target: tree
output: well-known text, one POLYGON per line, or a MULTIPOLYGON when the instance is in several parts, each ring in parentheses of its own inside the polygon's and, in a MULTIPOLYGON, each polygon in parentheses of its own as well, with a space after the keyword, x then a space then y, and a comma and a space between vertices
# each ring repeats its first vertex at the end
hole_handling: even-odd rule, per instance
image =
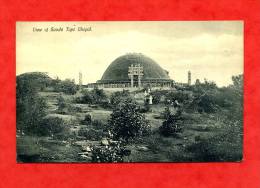
POLYGON ((46 115, 47 104, 45 100, 39 96, 38 91, 37 84, 31 80, 26 78, 17 77, 17 81, 16 90, 17 94, 16 95, 17 109, 16 107, 17 121, 17 129, 29 133, 35 133, 37 130, 37 128, 45 115, 46 115))
POLYGON ((240 75, 234 76, 232 76, 233 86, 235 89, 242 91, 243 89, 243 76, 241 73, 240 75))
POLYGON ((47 118, 43 118, 38 127, 37 130, 36 134, 42 136, 49 136, 54 135, 54 136, 58 134, 63 133, 64 137, 68 136, 69 134, 69 127, 64 120, 58 117, 45 117, 47 118))
POLYGON ((131 138, 132 138, 144 135, 149 134, 151 130, 151 127, 148 122, 145 118, 146 117, 137 110, 139 110, 136 104, 130 101, 126 101, 121 103, 116 107, 114 108, 113 112, 109 121, 109 125, 113 134, 117 139, 120 138, 124 139, 127 141, 131 138))
POLYGON ((58 110, 62 110, 60 111, 64 110, 64 107, 65 109, 67 105, 63 96, 61 95, 60 94, 57 100, 58 102, 57 101, 58 106, 58 110))
POLYGON ((107 97, 103 89, 94 88, 91 92, 93 99, 96 104, 99 104, 103 101, 107 99, 107 97))
POLYGON ((200 85, 201 83, 199 79, 196 79, 195 84, 196 85, 200 85))
POLYGON ((129 91, 128 90, 124 90, 122 91, 117 91, 112 94, 110 98, 111 105, 114 107, 116 106, 121 102, 125 101, 129 100, 128 101, 132 100, 132 98, 129 91))
POLYGON ((162 135, 166 136, 170 136, 175 134, 181 131, 182 131, 183 127, 182 119, 183 121, 182 114, 182 110, 180 109, 179 108, 175 114, 171 113, 171 111, 166 106, 165 111, 165 116, 166 120, 161 124, 163 125, 159 127, 159 131, 162 135))
POLYGON ((74 95, 77 91, 77 87, 74 81, 69 79, 65 79, 65 80, 61 82, 62 87, 62 91, 66 94, 69 94, 74 95))

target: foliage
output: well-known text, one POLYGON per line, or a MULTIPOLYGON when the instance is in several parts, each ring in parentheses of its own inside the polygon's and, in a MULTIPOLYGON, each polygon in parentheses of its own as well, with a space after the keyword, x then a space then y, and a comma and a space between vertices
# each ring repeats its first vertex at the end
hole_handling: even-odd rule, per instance
POLYGON ((234 84, 227 87, 218 88, 214 82, 210 82, 206 80, 205 80, 204 84, 199 82, 193 86, 192 85, 193 96, 194 96, 193 100, 190 104, 189 108, 193 108, 202 113, 202 112, 209 113, 213 113, 220 109, 220 107, 234 112, 235 111, 240 108, 242 108, 243 80, 243 76, 241 75, 237 75, 239 76, 234 76, 232 77, 233 83, 234 84))
POLYGON ((107 97, 103 89, 94 88, 94 89, 90 91, 88 90, 83 90, 82 92, 83 96, 81 97, 76 98, 76 102, 78 103, 91 104, 101 104, 105 105, 104 103, 108 102, 107 101, 107 97))
POLYGON ((109 125, 113 134, 116 138, 122 138, 128 141, 131 137, 132 138, 144 135, 149 134, 151 130, 151 127, 148 122, 145 118, 145 116, 138 111, 138 108, 136 104, 131 102, 132 101, 127 101, 122 103, 121 103, 116 107, 114 108, 113 112, 109 121, 109 125))
POLYGON ((242 93, 243 89, 243 76, 241 73, 240 75, 234 76, 232 76, 233 88, 237 90, 238 92, 242 93))
POLYGON ((103 101, 107 99, 107 97, 103 89, 102 89, 95 88, 91 91, 93 98, 95 104, 99 104, 103 101))
POLYGON ((161 92, 157 91, 153 91, 155 92, 151 92, 151 94, 153 98, 153 104, 159 104, 161 101, 161 96, 162 96, 161 92))
POLYGON ((129 91, 128 90, 125 90, 121 91, 117 91, 112 94, 110 98, 110 102, 113 107, 117 107, 115 106, 119 105, 119 103, 126 101, 131 101, 133 100, 131 96, 129 91))
POLYGON ((110 145, 105 147, 97 147, 97 146, 92 148, 92 162, 124 162, 124 156, 128 156, 129 155, 131 151, 127 150, 119 141, 118 143, 114 145, 110 145))
POLYGON ((150 111, 151 109, 150 105, 148 101, 144 101, 146 102, 144 103, 143 108, 142 106, 139 110, 140 113, 146 113, 150 111))
POLYGON ((39 96, 37 83, 26 77, 17 77, 16 92, 16 102, 17 106, 16 110, 17 118, 17 129, 28 133, 32 133, 36 131, 38 125, 46 114, 47 104, 45 100, 39 96))
POLYGON ((211 161, 238 161, 242 159, 242 123, 238 121, 232 122, 234 121, 227 121, 225 127, 222 127, 222 130, 216 134, 212 137, 208 138, 196 138, 195 143, 187 147, 186 150, 193 153, 193 155, 194 155, 192 159, 195 161, 206 161, 204 162, 211 161))
POLYGON ((99 120, 94 120, 92 123, 92 127, 96 129, 104 129, 105 127, 105 125, 99 120))
POLYGON ((64 92, 66 94, 72 95, 76 94, 76 93, 78 89, 77 85, 75 84, 74 80, 69 79, 65 79, 64 81, 57 79, 58 80, 54 80, 56 81, 52 83, 56 83, 52 86, 54 87, 54 91, 57 92, 64 92))
POLYGON ((67 105, 63 96, 61 95, 59 95, 59 97, 57 99, 58 110, 60 111, 65 109, 67 106, 67 105))
POLYGON ((102 130, 98 130, 90 128, 91 129, 84 128, 80 128, 79 132, 78 130, 78 134, 79 136, 83 136, 88 140, 99 140, 104 136, 104 132, 102 130))
POLYGON ((168 92, 166 95, 165 99, 166 103, 172 103, 176 101, 180 102, 178 103, 183 103, 189 100, 189 94, 187 92, 181 91, 175 91, 171 92, 168 92))
POLYGON ((36 134, 42 136, 51 136, 60 133, 68 134, 69 132, 69 128, 67 124, 66 124, 64 120, 58 117, 47 117, 45 118, 44 118, 37 128, 37 130, 36 134))
POLYGON ((82 90, 83 96, 79 99, 80 103, 91 104, 95 103, 94 102, 94 98, 91 92, 87 90, 83 90, 83 92, 82 90))
POLYGON ((83 119, 82 123, 87 125, 91 124, 92 120, 91 114, 86 114, 84 120, 83 119))
POLYGON ((212 93, 204 93, 203 95, 199 96, 197 100, 199 101, 197 103, 198 107, 198 111, 201 112, 211 113, 216 112, 216 111, 218 108, 216 98, 214 94, 212 93))
POLYGON ((183 127, 183 122, 180 120, 183 120, 182 115, 181 117, 182 111, 181 109, 178 109, 176 113, 174 114, 170 111, 169 107, 166 107, 165 109, 164 116, 166 120, 161 124, 163 125, 159 127, 159 132, 164 136, 170 136, 182 131, 183 127))
POLYGON ((47 74, 48 73, 40 72, 28 72, 30 73, 25 73, 18 76, 17 75, 17 80, 21 81, 25 81, 30 83, 33 84, 34 89, 38 91, 44 91, 46 88, 51 86, 52 80, 47 74))

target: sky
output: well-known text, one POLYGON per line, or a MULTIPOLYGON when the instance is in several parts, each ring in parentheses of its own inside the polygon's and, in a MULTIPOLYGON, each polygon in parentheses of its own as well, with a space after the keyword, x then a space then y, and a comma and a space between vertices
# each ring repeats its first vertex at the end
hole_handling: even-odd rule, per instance
POLYGON ((97 80, 101 79, 102 75, 111 62, 118 57, 127 53, 141 53, 151 58, 155 61, 164 69, 169 71, 170 78, 177 82, 187 83, 187 72, 191 70, 192 80, 192 84, 197 79, 215 81, 218 86, 226 86, 232 83, 231 76, 243 73, 243 21, 147 21, 107 22, 99 21, 97 22, 17 22, 16 27, 16 74, 35 71, 46 72, 53 78, 58 77, 62 79, 68 78, 73 79, 78 83, 79 72, 82 72, 84 84, 96 82, 97 80), (63 31, 51 31, 52 28, 63 28, 63 31), (48 32, 44 30, 48 28, 48 32), (76 31, 72 31, 73 27, 76 31))

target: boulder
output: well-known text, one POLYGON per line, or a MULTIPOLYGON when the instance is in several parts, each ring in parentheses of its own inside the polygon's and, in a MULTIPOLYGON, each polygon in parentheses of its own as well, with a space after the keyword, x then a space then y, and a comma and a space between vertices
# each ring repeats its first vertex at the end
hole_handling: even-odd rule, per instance
POLYGON ((150 149, 148 147, 144 146, 137 146, 137 150, 142 151, 148 151, 150 149))
POLYGON ((88 146, 82 146, 82 151, 91 152, 91 148, 88 146))
POLYGON ((109 144, 111 145, 115 145, 118 144, 118 141, 109 140, 109 144))
POLYGON ((88 156, 83 154, 84 155, 80 155, 81 157, 81 158, 85 159, 89 159, 90 161, 91 157, 88 156))
POLYGON ((106 146, 110 145, 109 144, 109 141, 105 138, 104 137, 101 141, 101 145, 106 146))

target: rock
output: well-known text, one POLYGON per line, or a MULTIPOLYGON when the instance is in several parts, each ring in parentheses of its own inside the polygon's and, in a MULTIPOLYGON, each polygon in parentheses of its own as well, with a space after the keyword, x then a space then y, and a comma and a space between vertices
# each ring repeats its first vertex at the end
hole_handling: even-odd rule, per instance
POLYGON ((87 152, 91 152, 91 148, 88 146, 82 146, 82 150, 87 152))
POLYGON ((78 153, 78 155, 88 155, 90 153, 88 152, 82 152, 78 153))
POLYGON ((144 146, 137 146, 137 150, 142 151, 148 151, 150 149, 148 147, 144 146))
POLYGON ((82 157, 80 158, 86 159, 90 159, 92 158, 88 156, 83 154, 84 155, 79 155, 82 157))
POLYGON ((115 145, 119 142, 117 141, 109 140, 109 144, 114 145, 115 145))
POLYGON ((106 146, 110 145, 109 144, 108 140, 106 139, 102 139, 101 141, 101 145, 106 146))

